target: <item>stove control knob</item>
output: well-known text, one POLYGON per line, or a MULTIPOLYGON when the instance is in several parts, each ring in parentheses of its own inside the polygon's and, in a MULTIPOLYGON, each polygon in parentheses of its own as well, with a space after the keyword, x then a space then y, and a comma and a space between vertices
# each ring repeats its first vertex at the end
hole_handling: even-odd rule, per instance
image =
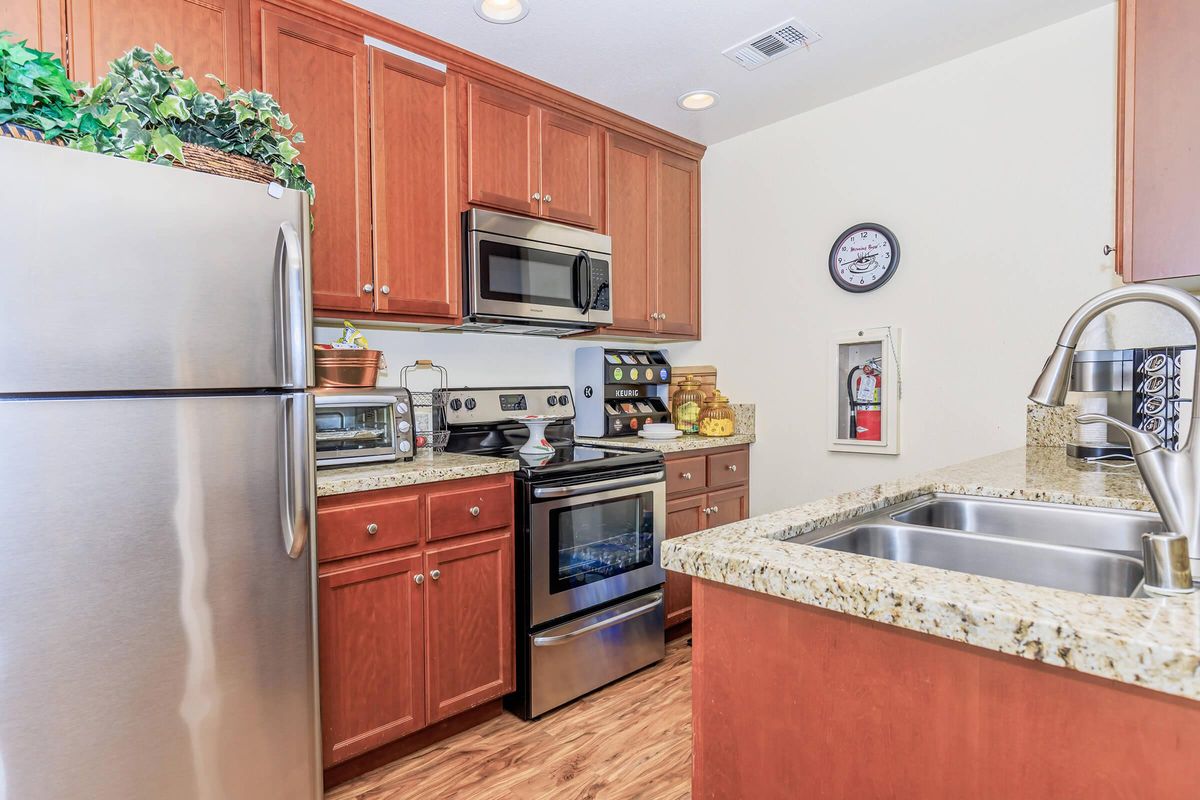
POLYGON ((455 398, 450 401, 449 405, 452 410, 457 411, 461 409, 463 405, 461 399, 455 398))
POLYGON ((396 405, 396 409, 397 413, 401 414, 405 414, 409 411, 407 403, 403 402, 398 402, 396 405))
POLYGON ((399 452, 405 453, 409 452, 412 448, 411 443, 407 440, 401 440, 398 444, 399 452))
POLYGON ((565 394, 558 396, 558 403, 563 406, 569 405, 569 396, 565 394))
POLYGON ((400 420, 397 424, 398 430, 402 433, 407 433, 411 428, 410 423, 406 420, 400 420))
POLYGON ((475 398, 467 398, 465 402, 465 407, 469 412, 475 409, 477 405, 475 398))
POLYGON ((548 405, 552 407, 556 406, 558 402, 558 397, 552 395, 547 398, 548 405))

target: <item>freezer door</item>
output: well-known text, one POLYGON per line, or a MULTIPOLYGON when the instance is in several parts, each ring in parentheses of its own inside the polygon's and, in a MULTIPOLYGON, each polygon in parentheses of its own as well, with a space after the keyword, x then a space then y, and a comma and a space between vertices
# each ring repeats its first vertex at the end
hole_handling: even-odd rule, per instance
POLYGON ((264 185, 0 137, 0 171, 7 189, 0 195, 0 395, 105 391, 303 388, 310 386, 311 293, 307 268, 308 197, 293 189, 270 192, 264 185))
POLYGON ((46 800, 315 800, 321 796, 314 635, 313 491, 309 394, 173 398, 0 401, 0 690, 0 799, 46 800))

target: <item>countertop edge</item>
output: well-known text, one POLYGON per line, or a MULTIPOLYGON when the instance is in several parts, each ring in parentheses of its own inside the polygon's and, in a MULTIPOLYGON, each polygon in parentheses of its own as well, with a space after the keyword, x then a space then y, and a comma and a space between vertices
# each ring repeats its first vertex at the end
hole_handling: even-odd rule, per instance
POLYGON ((514 459, 477 456, 434 454, 430 456, 418 456, 413 462, 397 462, 389 464, 370 464, 357 467, 341 467, 318 473, 316 494, 319 498, 468 478, 513 473, 520 469, 520 462, 514 459))

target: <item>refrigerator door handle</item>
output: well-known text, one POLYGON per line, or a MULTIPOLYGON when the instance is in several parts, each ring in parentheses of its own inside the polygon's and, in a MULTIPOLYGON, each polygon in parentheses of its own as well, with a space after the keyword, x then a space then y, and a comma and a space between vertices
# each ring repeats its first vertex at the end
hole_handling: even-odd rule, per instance
POLYGON ((313 443, 314 398, 312 394, 282 396, 283 407, 281 437, 281 511, 284 549, 291 559, 299 558, 304 549, 313 526, 313 466, 314 462, 313 443))
POLYGON ((307 251, 296 228, 289 222, 282 222, 280 228, 276 251, 276 259, 280 266, 281 276, 282 336, 281 347, 283 355, 284 385, 289 388, 302 389, 311 385, 309 371, 312 323, 311 314, 311 300, 308 276, 307 251))

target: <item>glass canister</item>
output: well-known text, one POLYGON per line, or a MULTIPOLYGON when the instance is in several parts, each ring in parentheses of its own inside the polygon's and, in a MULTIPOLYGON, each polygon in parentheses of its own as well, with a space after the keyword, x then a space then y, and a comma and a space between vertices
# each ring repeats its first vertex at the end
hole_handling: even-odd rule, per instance
POLYGON ((676 429, 688 434, 698 433, 700 412, 705 399, 700 380, 691 375, 686 375, 672 398, 672 419, 676 429))
POLYGON ((732 436, 735 428, 734 415, 728 399, 718 390, 714 390, 714 395, 704 403, 700 413, 698 425, 700 435, 710 437, 723 437, 732 436))

